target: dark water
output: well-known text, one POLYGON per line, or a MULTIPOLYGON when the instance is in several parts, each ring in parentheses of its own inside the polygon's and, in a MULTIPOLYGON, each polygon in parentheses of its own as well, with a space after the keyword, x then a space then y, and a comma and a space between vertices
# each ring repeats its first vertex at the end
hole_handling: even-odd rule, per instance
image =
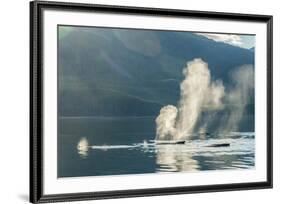
POLYGON ((58 128, 58 177, 95 176, 145 173, 164 172, 181 172, 211 170, 240 169, 246 169, 255 167, 255 140, 254 133, 244 132, 234 132, 226 134, 192 135, 188 141, 184 144, 156 144, 154 140, 155 136, 155 128, 154 117, 148 117, 136 118, 132 117, 122 118, 100 118, 89 117, 73 118, 59 118, 58 128), (214 144, 221 144, 229 142, 230 146, 222 147, 210 147, 214 144), (79 148, 76 147, 80 144, 79 148))

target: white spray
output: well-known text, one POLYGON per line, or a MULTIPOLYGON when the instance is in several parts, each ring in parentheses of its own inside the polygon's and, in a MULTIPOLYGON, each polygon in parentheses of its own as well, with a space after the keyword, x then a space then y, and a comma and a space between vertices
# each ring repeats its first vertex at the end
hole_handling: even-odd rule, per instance
POLYGON ((160 110, 160 114, 156 119, 156 139, 163 140, 171 139, 175 140, 179 140, 184 139, 189 134, 193 133, 193 130, 202 112, 206 110, 213 111, 219 110, 223 108, 222 98, 224 97, 224 87, 222 81, 218 80, 214 81, 211 81, 211 76, 210 72, 208 68, 208 64, 201 59, 195 59, 187 63, 187 67, 183 68, 183 74, 185 78, 182 82, 180 86, 181 93, 178 108, 174 106, 170 105, 164 107, 160 110))
POLYGON ((80 155, 84 158, 86 158, 88 154, 89 146, 88 140, 84 137, 83 138, 82 137, 77 145, 77 150, 80 155))

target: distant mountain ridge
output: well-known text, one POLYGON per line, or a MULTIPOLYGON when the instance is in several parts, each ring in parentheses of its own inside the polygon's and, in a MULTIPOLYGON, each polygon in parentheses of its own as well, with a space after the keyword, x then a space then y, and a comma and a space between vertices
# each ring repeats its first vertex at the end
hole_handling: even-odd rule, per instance
MULTIPOLYGON (((73 30, 59 39, 59 51, 58 55, 59 63, 59 97, 58 101, 59 107, 59 116, 145 116, 149 115, 154 116, 158 115, 160 108, 164 105, 171 104, 176 105, 179 99, 179 85, 183 78, 182 69, 186 66, 186 62, 195 58, 201 58, 209 64, 211 74, 214 79, 222 79, 226 88, 230 88, 233 84, 230 80, 230 76, 234 69, 245 64, 254 64, 254 50, 245 49, 220 42, 216 42, 207 38, 187 32, 179 32, 124 29, 82 28, 73 28, 73 30)), ((254 110, 254 96, 251 103, 247 108, 247 114, 253 114, 254 110)))

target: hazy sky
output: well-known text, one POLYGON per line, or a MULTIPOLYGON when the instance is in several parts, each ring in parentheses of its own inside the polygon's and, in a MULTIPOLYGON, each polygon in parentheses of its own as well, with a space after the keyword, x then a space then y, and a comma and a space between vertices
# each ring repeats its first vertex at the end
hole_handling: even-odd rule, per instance
POLYGON ((248 49, 254 47, 255 45, 255 35, 247 35, 229 34, 225 34, 207 33, 195 33, 195 34, 203 36, 209 39, 211 39, 217 42, 222 42, 236 46, 248 49))

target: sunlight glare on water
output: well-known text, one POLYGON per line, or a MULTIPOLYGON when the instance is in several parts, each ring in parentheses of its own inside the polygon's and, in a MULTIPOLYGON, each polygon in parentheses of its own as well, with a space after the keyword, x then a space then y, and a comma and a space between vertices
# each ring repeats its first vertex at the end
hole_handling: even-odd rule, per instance
POLYGON ((205 170, 232 169, 246 169, 254 167, 255 160, 254 157, 255 148, 254 141, 254 133, 230 133, 227 137, 212 139, 213 138, 198 139, 187 140, 184 144, 171 144, 167 143, 159 144, 158 141, 152 140, 148 142, 146 140, 140 143, 113 145, 98 145, 88 144, 87 138, 81 138, 77 146, 78 154, 84 158, 91 157, 90 151, 106 151, 105 156, 110 156, 111 152, 114 154, 114 150, 122 151, 122 157, 128 157, 132 151, 137 154, 141 154, 145 157, 153 157, 157 166, 154 172, 181 172, 205 170), (216 147, 217 144, 229 144, 229 146, 224 146, 216 147))

